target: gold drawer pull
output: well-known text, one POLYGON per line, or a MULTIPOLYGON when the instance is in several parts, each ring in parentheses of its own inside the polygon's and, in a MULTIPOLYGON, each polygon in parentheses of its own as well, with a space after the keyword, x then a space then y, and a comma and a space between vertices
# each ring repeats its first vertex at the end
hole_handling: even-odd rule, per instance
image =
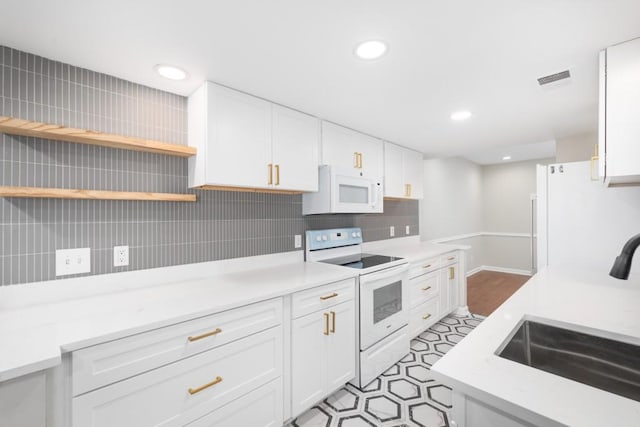
POLYGON ((189 388, 188 390, 189 394, 193 395, 202 391, 219 383, 223 381, 222 377, 218 376, 217 376, 215 380, 211 381, 211 382, 198 387, 194 389, 193 388, 189 388))
POLYGON ((432 288, 431 287, 431 286, 426 286, 428 287, 422 288, 423 291, 427 291, 432 288))
POLYGON ((325 300, 336 297, 337 295, 338 297, 338 293, 334 293, 336 292, 333 293, 329 295, 323 296, 320 297, 321 300, 325 300))
POLYGON ((214 330, 200 335, 194 336, 189 336, 188 339, 191 342, 195 341, 212 336, 216 335, 222 332, 222 331, 219 327, 214 330))
POLYGON ((423 316, 424 321, 425 320, 430 318, 431 316, 431 314, 426 314, 428 315, 423 316))
POLYGON ((422 268, 426 269, 431 267, 433 265, 429 264, 426 264, 428 265, 424 265, 422 268))
POLYGON ((450 256, 452 257, 448 257, 448 260, 454 260, 455 258, 455 256, 450 256))

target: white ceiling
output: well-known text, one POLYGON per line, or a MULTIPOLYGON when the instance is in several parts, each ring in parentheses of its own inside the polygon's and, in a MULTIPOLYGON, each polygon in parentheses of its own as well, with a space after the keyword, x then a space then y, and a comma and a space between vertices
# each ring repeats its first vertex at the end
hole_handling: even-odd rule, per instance
POLYGON ((492 164, 516 162, 535 159, 545 159, 555 157, 556 151, 556 140, 551 140, 538 143, 528 144, 522 144, 506 146, 486 148, 482 150, 462 156, 467 159, 481 165, 488 165, 492 164), (511 158, 507 160, 502 160, 506 156, 511 158))
POLYGON ((422 151, 430 157, 467 154, 506 145, 534 143, 592 131, 597 127, 597 51, 613 43, 640 36, 640 0, 427 0, 405 1, 359 0, 253 0, 216 1, 212 0, 25 0, 3 2, 0 44, 186 95, 206 78, 422 151), (377 62, 362 62, 352 55, 358 41, 379 38, 389 43, 389 53, 377 62), (186 82, 172 83, 156 75, 152 67, 159 63, 177 64, 191 75, 186 82), (542 91, 535 78, 570 68, 574 77, 570 83, 542 91), (474 116, 466 122, 454 123, 449 118, 452 111, 469 108, 474 116))

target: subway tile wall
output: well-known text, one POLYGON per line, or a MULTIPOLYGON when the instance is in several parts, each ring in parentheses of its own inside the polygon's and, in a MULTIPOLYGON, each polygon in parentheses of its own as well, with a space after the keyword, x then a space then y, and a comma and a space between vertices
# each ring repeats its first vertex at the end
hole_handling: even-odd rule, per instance
MULTIPOLYGON (((302 216, 301 195, 287 195, 187 190, 187 161, 181 158, 9 135, 0 134, 0 185, 72 188, 107 190, 197 193, 198 202, 188 203, 0 198, 0 286, 55 279, 55 249, 91 247, 91 275, 281 252, 294 250, 294 236, 310 229, 355 226, 362 227, 365 241, 388 238, 390 225, 396 226, 396 236, 404 236, 404 227, 409 224, 412 236, 418 234, 418 202, 386 201, 384 214, 302 216), (130 249, 130 266, 113 268, 113 248, 117 245, 128 245, 130 249)), ((9 48, 0 46, 0 116, 8 116, 186 145, 187 98, 9 48)))

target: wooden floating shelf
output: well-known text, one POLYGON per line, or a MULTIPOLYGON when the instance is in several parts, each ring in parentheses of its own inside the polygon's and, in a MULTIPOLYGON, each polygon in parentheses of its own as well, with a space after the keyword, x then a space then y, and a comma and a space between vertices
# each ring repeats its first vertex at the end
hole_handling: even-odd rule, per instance
POLYGON ((192 194, 184 194, 162 193, 140 192, 103 191, 95 190, 69 189, 51 188, 27 187, 0 186, 0 197, 31 198, 79 199, 92 200, 118 200, 141 201, 196 202, 196 195, 192 194))
POLYGON ((285 194, 289 195, 302 194, 304 193, 300 191, 283 190, 263 188, 243 187, 224 186, 212 185, 204 185, 193 188, 201 190, 223 191, 246 192, 250 192, 272 194, 285 194))
POLYGON ((196 154, 196 149, 193 147, 166 143, 157 141, 111 134, 37 122, 0 116, 0 132, 8 134, 34 137, 55 140, 114 148, 184 157, 190 157, 196 154))

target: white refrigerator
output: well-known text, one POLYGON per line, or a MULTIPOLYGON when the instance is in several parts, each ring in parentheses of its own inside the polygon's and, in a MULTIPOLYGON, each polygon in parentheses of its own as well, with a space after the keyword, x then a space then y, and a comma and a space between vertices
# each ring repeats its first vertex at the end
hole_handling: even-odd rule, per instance
MULTIPOLYGON (((537 241, 537 266, 539 270, 547 266, 566 264, 595 266, 609 271, 625 242, 634 235, 640 233, 640 187, 606 187, 592 173, 597 173, 597 166, 588 161, 537 166, 537 205, 536 209, 537 241)), ((636 266, 636 271, 640 271, 640 258, 636 266)))

